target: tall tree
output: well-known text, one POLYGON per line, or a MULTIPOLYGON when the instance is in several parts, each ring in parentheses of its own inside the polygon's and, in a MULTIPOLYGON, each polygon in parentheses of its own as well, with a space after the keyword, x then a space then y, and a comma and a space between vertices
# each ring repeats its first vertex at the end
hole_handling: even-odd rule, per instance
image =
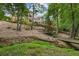
POLYGON ((71 8, 71 12, 72 22, 72 27, 71 38, 75 38, 74 33, 75 35, 75 20, 74 13, 75 15, 74 11, 73 7, 74 9, 74 4, 72 3, 70 4, 71 8))
POLYGON ((31 19, 32 22, 31 27, 31 31, 33 28, 34 22, 34 18, 36 14, 37 16, 37 13, 41 13, 43 8, 43 7, 44 6, 39 3, 33 3, 29 4, 32 5, 28 8, 31 9, 32 9, 32 13, 33 13, 32 17, 32 21, 31 19))
POLYGON ((13 16, 15 16, 16 14, 17 20, 17 30, 20 31, 21 29, 21 27, 23 16, 28 14, 27 10, 29 9, 27 8, 25 3, 8 3, 10 4, 5 4, 5 8, 8 12, 10 14, 13 16), (25 15, 25 13, 26 13, 26 14, 25 15))
POLYGON ((48 12, 50 16, 52 15, 54 20, 56 20, 57 24, 56 29, 56 33, 60 32, 59 31, 59 23, 58 19, 59 21, 59 16, 60 4, 54 4, 56 3, 52 4, 54 3, 50 4, 49 3, 48 12))
POLYGON ((15 4, 15 5, 17 12, 17 30, 21 31, 19 30, 21 30, 22 22, 24 16, 27 16, 28 12, 28 7, 27 9, 26 4, 22 3, 19 3, 15 4), (25 15, 25 13, 26 13, 26 14, 25 15))

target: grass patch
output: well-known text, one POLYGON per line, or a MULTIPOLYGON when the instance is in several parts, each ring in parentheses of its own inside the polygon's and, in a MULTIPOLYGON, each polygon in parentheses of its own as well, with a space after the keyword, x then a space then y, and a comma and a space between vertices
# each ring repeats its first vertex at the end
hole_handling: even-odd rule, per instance
POLYGON ((14 45, 1 48, 0 49, 0 55, 7 55, 18 56, 22 56, 26 55, 29 56, 27 55, 32 56, 74 56, 74 55, 78 56, 79 55, 79 51, 76 51, 73 49, 61 48, 57 47, 54 45, 47 42, 36 40, 31 41, 33 42, 28 43, 16 44, 14 45))

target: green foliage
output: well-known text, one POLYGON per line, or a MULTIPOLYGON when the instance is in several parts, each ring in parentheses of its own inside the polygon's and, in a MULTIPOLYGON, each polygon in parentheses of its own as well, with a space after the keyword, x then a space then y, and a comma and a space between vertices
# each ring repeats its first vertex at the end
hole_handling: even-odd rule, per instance
POLYGON ((30 25, 30 21, 26 18, 22 20, 23 24, 28 25, 30 25))
POLYGON ((0 11, 0 19, 1 21, 4 17, 4 13, 1 9, 0 11))
POLYGON ((3 21, 10 21, 12 19, 10 17, 4 16, 3 21))
MULTIPOLYGON (((59 15, 59 20, 58 18, 59 22, 59 29, 62 31, 64 28, 66 31, 70 31, 72 29, 73 19, 72 17, 75 16, 74 17, 75 29, 76 27, 79 23, 79 19, 78 21, 79 17, 79 10, 78 12, 79 8, 79 4, 74 4, 73 2, 72 7, 71 9, 71 4, 66 3, 62 4, 56 3, 51 3, 50 5, 49 3, 48 12, 49 16, 51 16, 52 14, 53 18, 51 19, 56 20, 58 16, 56 15, 59 15), (74 15, 72 16, 72 12, 74 15), (59 13, 58 11, 59 9, 59 13)), ((52 21, 55 22, 57 21, 52 21)))
POLYGON ((3 10, 5 9, 3 9, 4 5, 2 4, 0 4, 0 20, 2 20, 3 19, 5 14, 3 10))
POLYGON ((71 24, 70 20, 66 19, 68 20, 60 20, 60 22, 59 26, 61 31, 68 31, 71 29, 72 22, 71 24), (64 29, 65 29, 66 30, 64 30, 64 29))

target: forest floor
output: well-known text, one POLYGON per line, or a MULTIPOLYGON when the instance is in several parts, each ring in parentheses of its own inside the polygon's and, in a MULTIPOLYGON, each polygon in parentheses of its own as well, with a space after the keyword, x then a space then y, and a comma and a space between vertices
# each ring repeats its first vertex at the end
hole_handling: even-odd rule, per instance
MULTIPOLYGON (((79 40, 72 40, 70 39, 70 35, 64 33, 60 33, 59 32, 58 37, 54 38, 53 36, 48 36, 50 35, 45 34, 43 30, 44 30, 44 28, 39 26, 34 26, 33 30, 28 29, 26 30, 23 24, 22 26, 22 30, 21 31, 17 31, 16 28, 17 24, 16 23, 12 23, 4 21, 0 21, 0 38, 11 38, 9 39, 15 38, 19 39, 21 37, 35 37, 42 40, 48 41, 52 41, 56 39, 65 40, 66 41, 79 43, 79 40)), ((30 28, 28 26, 25 27, 30 28)))
MULTIPOLYGON (((21 37, 33 37, 43 40, 48 41, 52 41, 56 39, 57 38, 52 37, 54 36, 50 36, 46 34, 45 34, 43 30, 44 30, 44 28, 39 26, 36 26, 32 29, 34 30, 29 30, 31 29, 27 30, 24 28, 24 25, 22 25, 22 30, 21 31, 17 31, 16 28, 17 24, 4 21, 0 21, 0 38, 4 38, 2 39, 7 38, 9 39, 10 37, 10 39, 15 38, 19 39, 21 37)), ((60 39, 68 39, 69 37, 69 35, 63 33, 59 33, 58 35, 60 39)), ((26 27, 28 27, 27 25, 26 27)))
MULTIPOLYGON (((59 44, 57 46, 60 46, 61 47, 62 45, 65 45, 66 47, 69 47, 64 43, 61 40, 57 42, 56 38, 53 37, 53 36, 50 36, 46 34, 43 31, 44 29, 43 27, 34 26, 33 30, 29 30, 27 29, 27 30, 24 28, 24 25, 22 25, 22 30, 21 31, 17 31, 16 28, 17 25, 15 23, 6 22, 6 21, 0 21, 0 55, 79 55, 79 52, 78 51, 74 51, 73 49, 70 49, 68 48, 68 49, 65 49, 64 47, 62 52, 62 48, 56 47, 55 46, 53 47, 53 45, 49 45, 49 44, 45 43, 46 41, 49 41, 55 44, 59 44), (34 41, 34 40, 39 39, 44 41, 39 41, 37 40, 37 41, 34 41), (3 45, 8 45, 9 46, 3 47, 3 45), (32 41, 32 39, 34 39, 33 42, 31 42, 32 41), (32 39, 29 38, 27 37, 31 37, 32 39), (18 42, 22 44, 18 44, 18 42), (27 42, 30 42, 30 43, 27 43, 27 42), (52 50, 53 52, 51 52, 52 50), (35 42, 35 43, 32 43, 35 42), (33 38, 33 37, 35 37, 33 38), (41 42, 43 42, 41 43, 41 42), (39 43, 37 44, 37 43, 39 43), (43 46, 43 45, 45 45, 43 46), (26 48, 28 48, 26 49, 26 48), (42 50, 44 50, 42 51, 42 50), (64 52, 66 52, 64 53, 64 52), (60 54, 60 53, 62 53, 60 54), (29 39, 29 40, 28 39, 29 39), (61 45, 61 46, 60 46, 61 45), (52 47, 51 46, 52 46, 52 47), (1 48, 2 47, 2 48, 1 48), (58 51, 58 52, 57 51, 58 51), (70 52, 69 52, 70 51, 70 52), (66 53, 67 53, 67 54, 66 53)), ((58 39, 68 39, 69 40, 70 36, 64 33, 60 33, 58 34, 58 39)), ((28 27, 28 26, 25 26, 28 27)), ((79 41, 76 41, 79 42, 79 41)), ((74 41, 72 40, 72 41, 74 41)), ((50 44, 51 44, 51 43, 50 44)))
MULTIPOLYGON (((41 31, 45 28, 41 27, 35 26, 33 30, 26 30, 24 29, 24 25, 22 25, 22 30, 20 31, 16 31, 16 26, 18 26, 14 23, 10 23, 5 21, 0 21, 0 37, 12 37, 25 36, 29 36, 30 34, 30 36, 34 35, 38 36, 37 35, 42 37, 39 38, 44 37, 48 38, 46 37, 50 38, 51 37, 43 33, 43 31, 41 31)), ((59 36, 63 38, 69 38, 69 35, 63 33, 59 33, 59 36)))

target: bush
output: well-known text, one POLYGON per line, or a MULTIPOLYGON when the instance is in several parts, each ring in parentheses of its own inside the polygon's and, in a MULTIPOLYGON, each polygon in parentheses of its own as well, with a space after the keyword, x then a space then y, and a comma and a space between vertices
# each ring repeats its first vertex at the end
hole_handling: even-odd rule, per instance
POLYGON ((55 37, 57 37, 57 33, 54 31, 52 32, 45 32, 45 34, 55 37))

